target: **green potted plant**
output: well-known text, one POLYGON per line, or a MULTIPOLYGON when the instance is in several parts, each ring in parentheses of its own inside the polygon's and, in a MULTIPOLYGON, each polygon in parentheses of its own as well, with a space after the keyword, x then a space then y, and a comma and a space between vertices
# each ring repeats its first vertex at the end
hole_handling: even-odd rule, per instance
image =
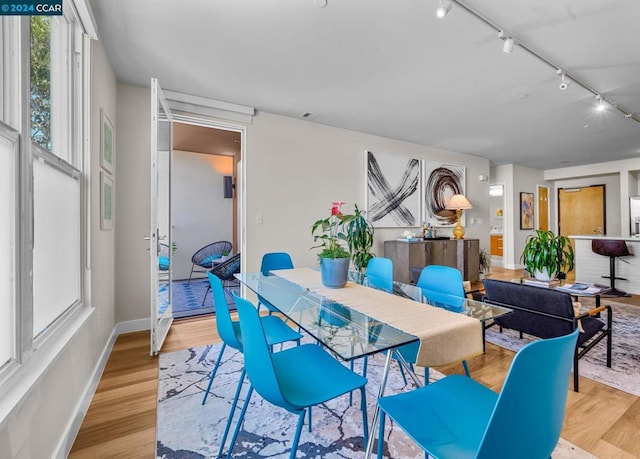
POLYGON ((345 202, 332 202, 331 214, 327 217, 316 221, 312 226, 311 232, 317 245, 311 248, 321 248, 318 257, 321 269, 322 282, 326 287, 335 288, 340 288, 346 285, 348 277, 348 271, 350 260, 350 254, 345 246, 347 239, 344 227, 344 216, 341 211, 341 207, 345 202))
POLYGON ((480 273, 482 276, 488 274, 490 274, 491 270, 491 258, 484 248, 480 250, 479 255, 479 263, 480 273))
POLYGON ((348 246, 354 266, 361 274, 367 266, 369 262, 375 255, 371 250, 373 243, 374 229, 371 223, 366 219, 364 211, 360 210, 356 203, 354 206, 354 215, 343 215, 343 222, 346 227, 346 237, 348 246))
POLYGON ((521 260, 530 274, 540 280, 549 280, 553 279, 560 273, 565 273, 574 269, 574 252, 570 240, 566 236, 556 235, 551 230, 536 230, 535 234, 529 236, 521 256, 521 260))

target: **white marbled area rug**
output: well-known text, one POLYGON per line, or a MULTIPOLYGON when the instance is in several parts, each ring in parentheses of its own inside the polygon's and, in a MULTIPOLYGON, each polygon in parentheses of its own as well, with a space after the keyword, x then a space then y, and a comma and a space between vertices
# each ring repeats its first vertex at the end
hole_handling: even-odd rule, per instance
MULTIPOLYGON (((211 458, 216 456, 242 366, 242 355, 234 350, 227 348, 206 405, 200 403, 221 344, 168 353, 160 354, 157 417, 156 456, 163 459, 211 458)), ((348 395, 313 408, 313 429, 309 432, 306 423, 302 432, 297 454, 297 458, 362 458, 364 454, 362 423, 358 392, 354 392, 354 406, 349 406, 348 395)), ((233 457, 284 459, 288 457, 297 419, 294 415, 263 400, 258 394, 253 394, 240 435, 233 451, 233 457)), ((424 453, 402 432, 387 421, 385 440, 385 458, 424 458, 424 453)), ((373 413, 384 357, 378 355, 369 359, 367 393, 369 422, 373 413)), ((561 439, 552 456, 557 459, 574 458, 590 458, 594 456, 561 439)), ((412 388, 405 386, 395 361, 388 380, 386 395, 412 388)), ((432 381, 443 376, 432 369, 430 374, 432 381)), ((249 387, 246 381, 240 398, 242 402, 249 387)), ((361 372, 361 362, 357 362, 355 370, 361 372)))
MULTIPOLYGON (((640 397, 640 339, 638 335, 640 328, 640 306, 611 302, 609 298, 601 298, 601 305, 609 304, 613 309, 612 342, 612 368, 607 368, 606 363, 606 339, 602 340, 579 360, 579 375, 583 376, 640 397)), ((504 329, 500 334, 498 326, 488 328, 486 335, 487 341, 507 349, 517 351, 528 342, 537 339, 525 334, 521 340, 517 331, 504 329)), ((582 310, 585 311, 594 305, 593 300, 581 298, 582 310)), ((601 318, 606 324, 606 313, 601 318)))

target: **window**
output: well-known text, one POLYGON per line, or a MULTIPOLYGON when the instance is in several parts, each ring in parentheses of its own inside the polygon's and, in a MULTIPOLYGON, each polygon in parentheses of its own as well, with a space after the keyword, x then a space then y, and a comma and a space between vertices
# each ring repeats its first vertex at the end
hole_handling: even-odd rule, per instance
POLYGON ((8 363, 15 359, 16 315, 16 264, 15 260, 16 246, 16 203, 17 193, 16 184, 18 147, 17 138, 17 133, 7 126, 0 123, 0 221, 4 222, 0 226, 0 246, 5 247, 4 256, 0 257, 0 314, 2 318, 0 322, 0 368, 6 367, 8 363))
POLYGON ((69 330, 69 322, 82 307, 82 293, 85 215, 83 208, 83 109, 88 90, 83 83, 87 44, 80 21, 73 4, 64 0, 62 16, 43 16, 0 18, 0 91, 0 192, 0 244, 7 250, 0 260, 0 383, 28 364, 46 341, 59 339, 61 330, 69 330))

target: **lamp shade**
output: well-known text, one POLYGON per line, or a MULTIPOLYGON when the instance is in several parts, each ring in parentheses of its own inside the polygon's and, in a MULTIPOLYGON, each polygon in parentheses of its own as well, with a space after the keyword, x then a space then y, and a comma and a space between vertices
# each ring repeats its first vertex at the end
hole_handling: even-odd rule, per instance
POLYGON ((450 210, 465 209, 469 209, 474 208, 464 195, 460 194, 455 194, 457 195, 453 195, 446 205, 446 209, 450 210))

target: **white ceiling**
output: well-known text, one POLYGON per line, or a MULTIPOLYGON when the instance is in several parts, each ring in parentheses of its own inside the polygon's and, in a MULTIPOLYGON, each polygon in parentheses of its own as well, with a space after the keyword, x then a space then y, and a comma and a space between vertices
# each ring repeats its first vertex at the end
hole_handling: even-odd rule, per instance
POLYGON ((329 0, 326 8, 318 8, 314 0, 92 0, 99 33, 120 82, 149 87, 150 77, 157 77, 165 89, 251 106, 259 110, 294 117, 308 111, 315 122, 485 157, 497 165, 511 163, 545 169, 640 157, 640 111, 640 0, 476 0, 466 3, 553 65, 558 66, 634 116, 628 118, 612 105, 603 113, 594 112, 595 95, 574 82, 563 92, 555 69, 516 45, 511 54, 505 54, 496 30, 454 2, 451 12, 441 21, 434 16, 439 0, 329 0))

